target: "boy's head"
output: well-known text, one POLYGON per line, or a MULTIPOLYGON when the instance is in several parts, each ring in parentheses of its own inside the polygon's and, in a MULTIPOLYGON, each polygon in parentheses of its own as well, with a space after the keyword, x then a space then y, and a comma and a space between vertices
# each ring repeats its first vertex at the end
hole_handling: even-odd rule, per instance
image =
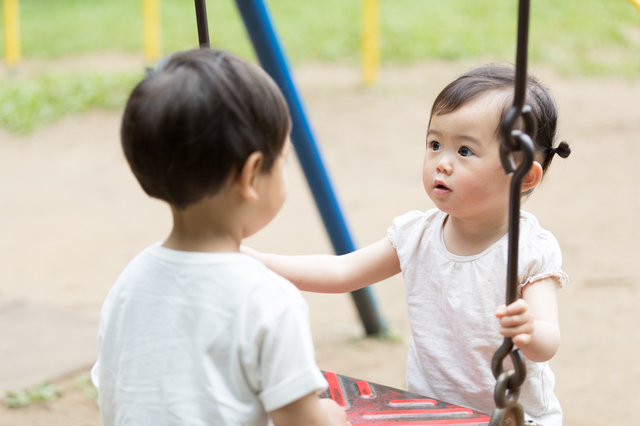
POLYGON ((250 154, 257 151, 263 153, 262 172, 269 172, 282 150, 291 126, 288 108, 284 97, 272 79, 259 67, 230 53, 207 49, 178 52, 163 59, 132 92, 125 109, 121 130, 122 145, 127 160, 134 174, 147 194, 165 201, 181 210, 205 197, 214 195, 235 178, 250 154))

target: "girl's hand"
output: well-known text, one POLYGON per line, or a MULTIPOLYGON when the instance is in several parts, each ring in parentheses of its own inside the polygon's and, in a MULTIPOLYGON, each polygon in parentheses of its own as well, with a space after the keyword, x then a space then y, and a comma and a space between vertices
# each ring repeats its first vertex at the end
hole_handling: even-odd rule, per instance
POLYGON ((506 337, 512 338, 513 342, 518 348, 522 348, 530 344, 532 340, 532 336, 535 326, 535 318, 527 302, 523 299, 520 299, 508 306, 502 305, 496 309, 495 315, 500 321, 500 334, 506 337))
POLYGON ((239 249, 241 254, 246 254, 258 260, 262 260, 260 258, 260 253, 253 249, 246 246, 240 245, 239 249))

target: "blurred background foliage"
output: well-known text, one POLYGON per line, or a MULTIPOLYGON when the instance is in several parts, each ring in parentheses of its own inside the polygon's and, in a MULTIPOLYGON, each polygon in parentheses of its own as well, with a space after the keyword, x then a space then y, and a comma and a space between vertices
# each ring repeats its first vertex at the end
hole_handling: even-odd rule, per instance
MULTIPOLYGON (((433 60, 514 60, 518 0, 380 0, 380 35, 382 64, 404 64, 433 60)), ((640 77, 640 15, 630 2, 623 0, 533 0, 530 36, 530 64, 547 64, 564 76, 607 76, 634 78, 640 77)), ((141 0, 20 0, 22 51, 24 58, 53 59, 99 52, 142 53, 141 0)), ((69 108, 74 112, 92 107, 119 108, 141 73, 81 74, 75 76, 61 75, 17 77, 0 79, 0 125, 13 131, 22 132, 30 131, 61 115, 69 108), (36 113, 39 103, 50 103, 49 110, 36 113), (73 96, 79 99, 67 102, 55 96, 73 96), (41 118, 24 119, 35 114, 41 118)), ((295 65, 311 62, 338 62, 358 66, 360 58, 361 0, 267 0, 290 61, 295 65)), ((249 59, 255 58, 234 2, 230 0, 209 0, 207 6, 212 46, 230 50, 249 59)), ((189 0, 161 0, 162 24, 162 44, 164 53, 197 47, 197 35, 193 2, 189 0)), ((0 55, 5 44, 0 35, 0 55)))
POLYGON ((123 107, 132 88, 143 76, 143 72, 127 73, 113 73, 82 72, 72 73, 43 74, 25 77, 0 80, 0 127, 15 133, 27 133, 38 129, 67 115, 80 113, 93 108, 115 110, 123 107))

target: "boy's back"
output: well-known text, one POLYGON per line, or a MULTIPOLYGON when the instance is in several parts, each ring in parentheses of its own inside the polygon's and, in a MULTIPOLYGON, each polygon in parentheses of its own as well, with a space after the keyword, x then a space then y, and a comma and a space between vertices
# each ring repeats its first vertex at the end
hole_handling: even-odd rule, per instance
POLYGON ((291 126, 287 103, 272 79, 260 68, 232 54, 208 49, 178 52, 161 60, 131 92, 123 115, 121 141, 126 160, 145 193, 168 203, 174 223, 167 239, 144 250, 125 269, 103 305, 98 343, 99 355, 91 376, 98 389, 103 426, 145 425, 267 425, 269 417, 276 426, 348 426, 345 412, 331 399, 318 399, 317 392, 328 387, 315 362, 306 304, 295 287, 253 258, 239 253, 242 240, 254 234, 271 221, 281 207, 287 195, 286 161, 290 148, 288 137, 291 126))
POLYGON ((327 385, 316 366, 308 323, 308 309, 306 303, 294 286, 251 257, 236 253, 207 253, 170 250, 157 243, 143 251, 127 266, 108 296, 103 307, 99 336, 99 360, 92 371, 93 380, 100 388, 100 405, 104 424, 200 425, 221 424, 266 425, 267 413, 327 385))

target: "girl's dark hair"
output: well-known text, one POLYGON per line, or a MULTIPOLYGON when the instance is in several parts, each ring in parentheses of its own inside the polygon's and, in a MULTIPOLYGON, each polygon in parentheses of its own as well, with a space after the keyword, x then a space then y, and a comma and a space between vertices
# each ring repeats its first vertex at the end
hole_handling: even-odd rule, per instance
POLYGON ((232 178, 236 177, 249 155, 257 150, 263 154, 262 172, 269 172, 282 150, 291 126, 288 107, 282 94, 271 78, 259 67, 230 53, 213 50, 191 50, 173 54, 160 60, 155 69, 148 71, 146 78, 135 87, 126 105, 121 128, 121 137, 124 153, 133 173, 147 194, 165 201, 181 210, 206 196, 214 195, 232 178))
MULTIPOLYGON (((499 136, 500 125, 506 113, 513 103, 513 93, 515 85, 515 70, 511 67, 495 65, 489 65, 470 70, 460 76, 444 88, 434 102, 432 109, 431 116, 451 113, 464 105, 489 93, 494 92, 504 93, 504 105, 496 131, 499 136)), ((534 142, 536 152, 544 154, 541 164, 543 171, 547 170, 555 154, 563 158, 569 157, 571 150, 567 142, 561 142, 558 146, 554 146, 557 132, 557 108, 555 102, 548 89, 536 79, 529 74, 527 84, 527 90, 525 102, 531 106, 537 127, 537 136, 534 142)))

